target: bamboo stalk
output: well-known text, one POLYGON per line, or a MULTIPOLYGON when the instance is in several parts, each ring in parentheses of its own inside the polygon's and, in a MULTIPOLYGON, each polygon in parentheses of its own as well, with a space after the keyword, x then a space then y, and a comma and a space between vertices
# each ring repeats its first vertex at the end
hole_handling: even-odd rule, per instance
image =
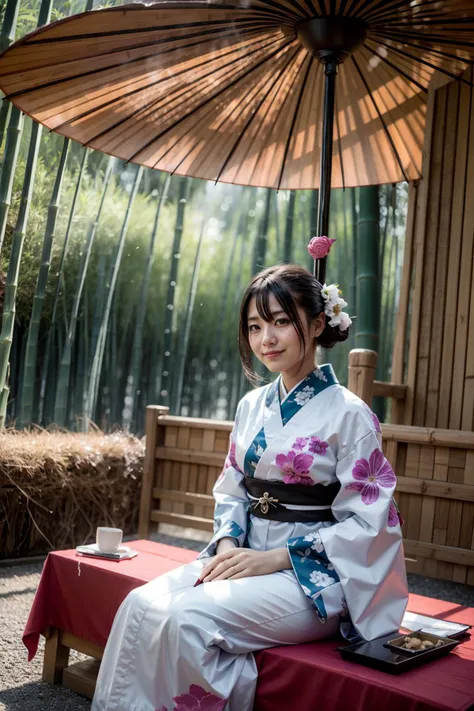
POLYGON ((8 215, 11 203, 11 198, 15 174, 24 122, 24 115, 14 106, 10 116, 10 121, 7 130, 7 136, 3 163, 0 178, 0 254, 2 250, 8 215))
MULTIPOLYGON (((55 292, 52 309, 51 322, 48 331, 44 354, 42 361, 40 380, 40 388, 38 408, 38 422, 43 424, 44 418, 44 407, 47 382, 50 369, 50 364, 52 337, 56 321, 60 297, 64 292, 64 270, 65 262, 68 251, 72 225, 78 198, 88 157, 88 150, 84 149, 82 160, 75 188, 70 210, 58 271, 55 292)), ((68 328, 67 319, 66 320, 66 328, 68 328)))
MULTIPOLYGON (((7 0, 2 26, 0 33, 0 52, 6 50, 15 39, 16 28, 20 6, 20 0, 7 0)), ((8 100, 3 100, 0 110, 0 147, 3 143, 4 132, 10 117, 11 104, 8 100)))
POLYGON ((255 274, 259 271, 264 268, 268 244, 268 235, 270 218, 271 198, 271 190, 267 188, 266 192, 264 210, 259 231, 256 238, 254 255, 253 274, 255 274))
MULTIPOLYGON (((8 381, 9 373, 9 360, 12 342, 16 310, 16 299, 19 271, 24 242, 40 144, 42 127, 33 121, 26 167, 16 225, 12 237, 12 241, 7 278, 5 286, 5 295, 2 324, 0 335, 0 429, 5 426, 9 389, 8 381)), ((6 149, 0 184, 0 252, 3 242, 7 216, 9 208, 15 168, 18 156, 19 142, 23 121, 18 110, 14 107, 10 120, 13 131, 8 161, 6 149)), ((37 26, 40 27, 49 22, 52 6, 52 0, 42 0, 40 8, 37 26)))
POLYGON ((283 261, 290 264, 292 260, 292 247, 293 233, 296 198, 296 191, 290 191, 285 223, 284 247, 283 256, 283 261))
MULTIPOLYGON (((24 181, 21 195, 19 213, 13 235, 6 283, 2 327, 0 335, 0 389, 2 402, 4 405, 8 398, 9 387, 8 382, 8 366, 12 342, 16 310, 16 300, 19 272, 30 207, 40 143, 41 131, 42 126, 33 122, 24 181)), ((6 408, 0 411, 0 428, 5 427, 6 413, 6 408)))
POLYGON ((155 245, 158 233, 159 221, 162 207, 167 198, 171 176, 167 176, 158 202, 146 260, 145 271, 142 282, 140 297, 136 316, 133 342, 131 363, 127 380, 122 424, 125 429, 129 430, 135 417, 137 402, 137 388, 140 382, 142 355, 143 329, 146 313, 146 307, 148 298, 149 286, 154 259, 155 245))
POLYGON ((181 408, 181 403, 184 379, 185 364, 187 355, 196 293, 198 284, 202 244, 205 228, 205 223, 203 223, 198 242, 194 264, 192 280, 188 297, 183 335, 178 350, 178 369, 176 393, 175 399, 176 405, 176 411, 179 415, 181 408))
POLYGON ((282 249, 282 245, 280 223, 280 216, 278 208, 278 196, 279 195, 275 194, 272 201, 273 207, 273 213, 275 228, 276 254, 276 263, 281 259, 282 249))
POLYGON ((117 250, 115 256, 113 273, 111 279, 105 308, 101 324, 101 329, 99 339, 93 357, 87 398, 85 415, 86 423, 91 420, 97 401, 100 374, 102 366, 107 330, 115 288, 119 271, 133 205, 140 183, 143 173, 143 168, 141 165, 137 171, 128 204, 119 239, 117 250))
POLYGON ((165 405, 169 405, 171 401, 172 383, 171 366, 172 338, 173 316, 175 297, 175 293, 180 255, 180 247, 184 224, 185 209, 188 192, 188 183, 186 178, 180 178, 178 203, 177 208, 174 236, 170 261, 170 270, 168 280, 168 287, 166 301, 164 325, 164 337, 163 348, 164 352, 163 369, 161 376, 161 383, 162 387, 160 401, 165 405))
POLYGON ((62 353, 54 410, 54 422, 59 425, 65 426, 67 415, 68 392, 72 357, 72 346, 74 341, 80 304, 94 239, 96 234, 106 194, 115 160, 112 156, 108 162, 104 179, 101 198, 96 216, 90 227, 77 285, 66 339, 62 353))
MULTIPOLYGON (((117 293, 112 301, 110 325, 106 338, 106 344, 109 348, 109 357, 110 369, 105 369, 106 373, 102 373, 102 380, 105 381, 102 395, 103 409, 109 409, 109 424, 113 424, 120 421, 120 416, 118 412, 120 397, 120 390, 122 382, 123 367, 119 368, 118 364, 117 341, 118 307, 117 293), (107 371, 111 380, 107 380, 107 371), (110 387, 106 386, 109 381, 110 387)), ((124 346, 120 351, 121 362, 124 362, 127 350, 124 346)), ((126 328, 124 333, 128 333, 128 328, 126 328)), ((97 413, 97 419, 100 413, 97 413)))
POLYGON ((60 202, 62 186, 69 148, 69 139, 65 138, 49 206, 42 251, 41 260, 28 331, 25 359, 25 365, 22 384, 21 405, 20 417, 16 427, 23 428, 31 424, 33 417, 34 393, 37 365, 38 339, 51 258, 52 249, 60 202))
POLYGON ((87 290, 84 294, 84 306, 81 317, 78 324, 80 335, 77 345, 76 353, 77 359, 74 371, 74 399, 73 414, 70 418, 70 427, 73 429, 82 429, 78 424, 83 421, 84 405, 84 394, 87 390, 87 372, 89 331, 88 326, 89 321, 88 316, 88 301, 87 290))

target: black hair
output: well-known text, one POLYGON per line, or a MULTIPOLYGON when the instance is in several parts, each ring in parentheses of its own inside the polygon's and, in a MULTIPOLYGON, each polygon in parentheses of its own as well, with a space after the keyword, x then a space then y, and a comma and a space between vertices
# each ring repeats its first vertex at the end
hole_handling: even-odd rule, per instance
MULTIPOLYGON (((322 286, 316 278, 308 271, 300 266, 289 264, 283 264, 270 267, 260 272, 253 278, 242 299, 240 310, 239 329, 239 351, 243 368, 248 379, 254 384, 258 384, 259 378, 252 368, 252 351, 249 341, 248 310, 251 299, 255 298, 257 310, 261 318, 268 322, 272 320, 269 302, 272 293, 295 327, 300 341, 301 347, 305 348, 305 332, 297 308, 299 307, 305 312, 308 327, 314 318, 324 311, 325 303, 321 293, 322 286)), ((317 345, 326 348, 331 348, 338 342, 346 341, 349 334, 349 329, 342 330, 337 326, 330 326, 326 315, 326 322, 324 330, 317 338, 317 345)))

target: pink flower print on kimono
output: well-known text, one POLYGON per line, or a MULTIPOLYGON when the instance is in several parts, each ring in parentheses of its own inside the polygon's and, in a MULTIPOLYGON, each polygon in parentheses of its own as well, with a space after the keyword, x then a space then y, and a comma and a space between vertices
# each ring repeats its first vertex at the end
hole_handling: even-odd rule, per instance
POLYGON ((376 430, 380 435, 382 433, 380 422, 376 414, 371 411, 371 415, 374 426, 376 430))
POLYGON ((234 441, 232 441, 225 461, 224 463, 224 467, 222 471, 217 480, 217 482, 221 481, 224 478, 226 469, 232 467, 240 472, 240 470, 237 464, 235 456, 236 449, 236 445, 234 441))
POLYGON ((392 498, 389 509, 388 518, 388 527, 394 527, 398 525, 398 524, 402 525, 404 521, 403 520, 400 514, 397 506, 393 498, 392 498))
POLYGON ((312 455, 303 453, 298 453, 292 450, 286 454, 278 454, 275 460, 276 465, 284 475, 282 480, 287 484, 300 484, 312 486, 314 483, 313 479, 309 476, 309 470, 314 460, 312 455))
POLYGON ((328 443, 313 435, 310 439, 311 440, 309 446, 309 451, 315 454, 324 455, 326 454, 326 451, 329 445, 328 443))
POLYGON ((236 450, 236 446, 235 441, 232 441, 224 465, 226 468, 231 466, 237 469, 238 469, 238 467, 235 456, 236 450))
POLYGON ((375 430, 379 435, 382 432, 380 422, 377 416, 371 409, 369 406, 365 406, 365 408, 371 419, 375 430))
POLYGON ((309 440, 309 438, 307 437, 297 437, 295 441, 292 445, 292 450, 299 451, 303 451, 305 447, 309 440))
POLYGON ((192 683, 190 687, 189 692, 173 698, 176 705, 172 711, 224 711, 227 701, 210 692, 206 692, 202 687, 192 683))
POLYGON ((357 481, 345 486, 345 490, 360 491, 362 502, 366 505, 374 504, 378 499, 380 487, 387 488, 393 488, 396 483, 396 477, 389 463, 385 458, 380 449, 375 449, 371 454, 368 461, 364 458, 357 461, 352 471, 352 475, 357 481))

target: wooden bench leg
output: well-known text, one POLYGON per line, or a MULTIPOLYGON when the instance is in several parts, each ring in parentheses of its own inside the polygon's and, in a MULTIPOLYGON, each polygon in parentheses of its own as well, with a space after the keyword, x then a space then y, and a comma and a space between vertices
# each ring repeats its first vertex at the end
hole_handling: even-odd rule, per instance
POLYGON ((49 630, 46 639, 44 656, 42 677, 43 681, 55 684, 61 683, 63 671, 68 665, 69 657, 69 648, 60 643, 59 632, 58 628, 49 630))

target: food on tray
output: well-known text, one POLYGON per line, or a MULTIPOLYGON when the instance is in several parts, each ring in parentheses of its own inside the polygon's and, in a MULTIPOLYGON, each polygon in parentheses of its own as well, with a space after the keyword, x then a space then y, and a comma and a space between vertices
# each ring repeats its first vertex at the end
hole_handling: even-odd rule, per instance
POLYGON ((410 650, 418 650, 420 651, 435 647, 443 646, 443 641, 439 640, 435 643, 427 639, 422 640, 422 639, 416 637, 406 636, 403 641, 402 648, 410 650))

